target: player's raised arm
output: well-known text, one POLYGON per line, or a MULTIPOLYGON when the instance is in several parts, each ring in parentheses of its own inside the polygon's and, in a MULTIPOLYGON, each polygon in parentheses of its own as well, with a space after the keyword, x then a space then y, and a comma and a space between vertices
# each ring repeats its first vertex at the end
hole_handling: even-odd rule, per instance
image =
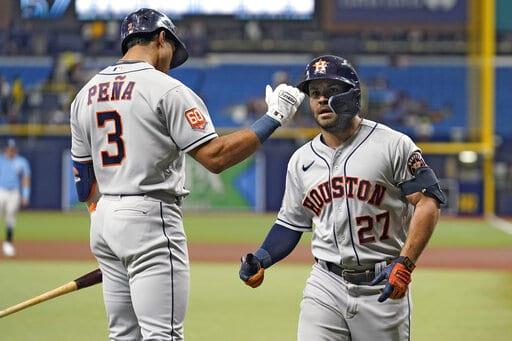
POLYGON ((228 168, 240 162, 254 153, 261 144, 279 127, 291 119, 304 98, 305 95, 296 88, 285 84, 281 84, 273 90, 267 85, 265 98, 268 108, 266 115, 255 121, 249 129, 245 129, 226 135, 214 138, 190 151, 189 154, 200 163, 209 170, 214 173, 219 173, 228 168))

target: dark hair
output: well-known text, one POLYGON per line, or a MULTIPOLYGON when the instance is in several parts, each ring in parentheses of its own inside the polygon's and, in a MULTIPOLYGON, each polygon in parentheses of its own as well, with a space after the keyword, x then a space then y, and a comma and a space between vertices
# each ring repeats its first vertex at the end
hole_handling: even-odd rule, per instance
POLYGON ((160 33, 160 32, 165 31, 165 40, 174 43, 172 36, 168 31, 163 28, 161 28, 153 32, 145 33, 140 33, 134 34, 127 38, 125 45, 127 51, 132 47, 136 45, 147 45, 153 41, 156 40, 160 33))

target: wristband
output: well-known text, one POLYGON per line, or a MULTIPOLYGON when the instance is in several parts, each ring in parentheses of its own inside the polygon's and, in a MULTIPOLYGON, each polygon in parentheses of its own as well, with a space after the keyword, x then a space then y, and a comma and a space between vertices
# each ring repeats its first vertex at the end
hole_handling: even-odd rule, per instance
POLYGON ((30 188, 28 187, 23 187, 21 192, 23 199, 24 199, 28 200, 30 196, 30 188))
POLYGON ((416 265, 406 256, 399 256, 398 259, 398 263, 400 263, 404 264, 405 267, 411 272, 415 269, 416 265))
POLYGON ((260 262, 260 263, 263 268, 267 268, 271 266, 272 264, 272 260, 270 255, 265 249, 259 248, 254 254, 260 262))
POLYGON ((251 125, 250 129, 254 131, 258 138, 262 145, 266 139, 267 140, 270 135, 281 125, 278 121, 269 116, 265 114, 264 116, 260 118, 251 125))

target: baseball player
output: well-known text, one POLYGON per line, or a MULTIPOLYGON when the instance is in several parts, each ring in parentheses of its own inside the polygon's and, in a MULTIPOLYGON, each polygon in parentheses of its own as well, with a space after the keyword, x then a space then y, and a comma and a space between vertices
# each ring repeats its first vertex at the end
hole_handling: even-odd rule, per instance
POLYGON ((239 275, 246 284, 254 288, 262 283, 265 269, 287 256, 298 243, 303 232, 313 231, 312 250, 315 261, 303 292, 298 329, 298 341, 321 340, 408 340, 410 335, 411 302, 408 287, 415 264, 431 235, 440 214, 439 206, 446 200, 439 187, 436 176, 423 159, 420 150, 408 136, 360 116, 360 82, 355 70, 345 59, 330 55, 316 57, 307 66, 304 80, 297 87, 309 96, 309 103, 321 133, 294 153, 288 164, 285 191, 281 208, 276 221, 259 249, 243 257, 239 275))
POLYGON ((103 291, 111 340, 183 340, 183 322, 188 303, 189 283, 189 262, 182 217, 181 202, 189 192, 184 186, 186 152, 211 172, 218 173, 250 156, 283 123, 291 118, 304 96, 298 89, 284 84, 273 90, 268 86, 266 90, 268 112, 249 128, 218 137, 205 104, 194 92, 177 80, 167 75, 168 70, 182 65, 189 58, 185 46, 175 33, 175 26, 166 15, 151 9, 141 9, 128 15, 121 24, 122 58, 93 77, 77 95, 71 106, 72 156, 79 200, 90 202, 96 186, 102 195, 91 214, 90 246, 103 274, 103 291))
POLYGON ((13 233, 16 221, 16 215, 20 205, 24 207, 28 205, 30 194, 30 167, 28 161, 17 153, 16 143, 14 139, 9 139, 3 154, 0 157, 0 213, 5 214, 6 228, 6 238, 2 244, 2 249, 4 256, 9 257, 15 256, 16 252, 13 242, 13 233))

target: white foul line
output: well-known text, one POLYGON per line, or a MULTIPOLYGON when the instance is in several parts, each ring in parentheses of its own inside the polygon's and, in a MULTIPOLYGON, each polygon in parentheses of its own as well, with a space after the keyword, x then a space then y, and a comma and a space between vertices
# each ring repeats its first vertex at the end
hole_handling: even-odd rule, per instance
POLYGON ((487 218, 487 219, 491 224, 492 225, 497 228, 508 234, 512 235, 512 223, 506 220, 493 215, 487 218))

